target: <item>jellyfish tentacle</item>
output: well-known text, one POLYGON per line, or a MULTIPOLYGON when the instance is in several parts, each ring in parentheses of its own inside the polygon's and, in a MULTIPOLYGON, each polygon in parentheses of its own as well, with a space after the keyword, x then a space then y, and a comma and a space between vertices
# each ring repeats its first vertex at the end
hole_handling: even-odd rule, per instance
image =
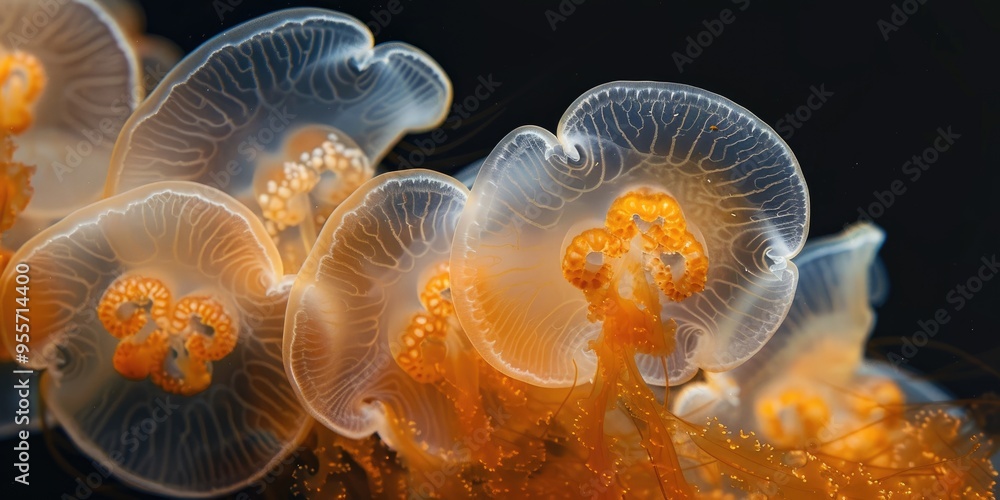
POLYGON ((673 319, 661 317, 661 293, 670 300, 681 301, 705 289, 708 261, 702 248, 688 228, 679 204, 667 194, 645 190, 629 192, 613 201, 607 213, 604 228, 588 229, 573 238, 564 253, 563 266, 564 278, 583 292, 587 300, 590 322, 601 322, 601 334, 590 345, 597 355, 595 392, 580 405, 584 412, 592 415, 586 426, 577 426, 578 438, 588 451, 588 467, 605 480, 622 468, 621 458, 616 458, 607 446, 606 415, 621 402, 642 436, 641 443, 651 460, 653 471, 664 493, 671 497, 690 498, 694 492, 683 476, 680 461, 672 441, 678 426, 677 419, 660 404, 644 381, 635 360, 637 353, 647 353, 664 359, 674 351, 677 326, 673 319), (662 263, 658 253, 680 253, 685 259, 685 271, 676 284, 669 266, 662 263), (587 268, 589 252, 601 252, 605 260, 596 271, 587 268), (654 275, 655 287, 646 280, 647 273, 654 275))

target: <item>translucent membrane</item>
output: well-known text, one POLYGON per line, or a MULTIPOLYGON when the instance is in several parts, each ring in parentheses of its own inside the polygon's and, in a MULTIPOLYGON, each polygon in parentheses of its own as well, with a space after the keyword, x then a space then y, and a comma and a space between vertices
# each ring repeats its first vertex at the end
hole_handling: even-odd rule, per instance
MULTIPOLYGON (((44 79, 40 94, 29 108, 31 119, 28 128, 18 132, 14 140, 18 147, 13 160, 37 168, 32 181, 36 191, 18 223, 4 235, 5 246, 13 249, 55 220, 99 198, 106 174, 112 148, 119 131, 143 93, 137 85, 138 65, 126 39, 110 15, 91 0, 77 0, 44 2, 33 0, 13 0, 4 3, 4 15, 0 20, 0 60, 19 53, 36 61, 44 79)), ((28 77, 28 85, 39 84, 40 76, 28 77)))
POLYGON ((462 168, 455 173, 454 176, 457 180, 466 186, 471 189, 482 167, 485 162, 486 158, 482 158, 462 168))
POLYGON ((249 484, 281 459, 296 443, 311 422, 297 402, 281 363, 281 339, 290 280, 282 280, 281 258, 259 222, 244 206, 217 190, 191 183, 165 181, 98 202, 78 211, 33 238, 18 251, 2 276, 3 334, 7 350, 13 353, 15 317, 17 307, 16 267, 29 268, 31 337, 28 367, 45 370, 41 389, 48 408, 82 451, 104 464, 113 464, 112 472, 128 483, 145 490, 168 495, 205 496, 222 494, 249 484))
POLYGON ((448 264, 454 229, 467 197, 467 188, 445 175, 420 169, 381 175, 365 184, 334 211, 298 276, 291 293, 287 318, 284 353, 287 370, 305 405, 321 423, 350 438, 364 438, 375 432, 404 455, 409 445, 444 459, 468 459, 463 442, 471 415, 481 413, 478 380, 479 359, 458 326, 449 297, 448 264))
POLYGON ((295 9, 268 14, 217 36, 186 57, 132 116, 116 145, 105 192, 116 193, 154 181, 169 179, 194 181, 224 190, 252 209, 266 223, 290 270, 297 270, 325 220, 346 194, 371 177, 375 166, 399 138, 407 132, 432 128, 443 120, 451 98, 451 84, 442 70, 429 56, 406 44, 389 43, 374 47, 372 35, 363 23, 346 15, 319 9, 295 9), (292 219, 267 211, 275 196, 261 202, 260 194, 278 194, 298 212, 292 219), (260 177, 275 182, 275 193, 261 191, 260 177), (342 162, 353 163, 347 171, 336 167, 342 162), (277 192, 284 181, 288 189, 277 192))
MULTIPOLYGON (((927 497, 958 495, 971 498, 989 493, 996 476, 988 460, 992 446, 957 407, 946 403, 947 396, 930 383, 881 363, 863 359, 862 350, 875 321, 870 301, 881 298, 888 289, 875 257, 885 234, 872 224, 858 224, 836 236, 811 241, 795 259, 801 278, 788 316, 768 343, 746 363, 725 373, 707 374, 707 381, 685 385, 671 404, 673 412, 690 422, 708 422, 708 429, 720 424, 778 449, 783 464, 790 466, 810 482, 809 491, 862 496, 891 492, 927 497), (821 462, 830 484, 816 483, 810 468, 821 462)), ((704 490, 725 491, 733 486, 720 477, 711 477, 731 465, 720 462, 704 464, 705 456, 680 443, 678 449, 687 460, 687 478, 704 490)), ((765 489, 791 487, 778 481, 765 489)), ((738 489, 746 490, 754 484, 743 483, 738 489)), ((692 443, 710 451, 695 438, 692 443)))
POLYGON ((597 361, 590 344, 604 328, 578 283, 564 277, 564 261, 576 247, 584 270, 629 274, 613 292, 630 300, 649 285, 662 289, 648 297, 660 310, 646 312, 659 318, 671 349, 655 354, 640 351, 635 360, 647 382, 673 385, 689 379, 700 368, 717 371, 735 367, 755 353, 769 338, 789 306, 798 273, 789 259, 801 248, 808 227, 808 195, 796 159, 776 133, 748 111, 721 96, 685 85, 647 82, 618 82, 599 86, 580 97, 565 113, 555 135, 536 127, 523 127, 511 133, 494 149, 481 168, 456 234, 453 255, 453 294, 462 325, 482 357, 505 374, 536 385, 557 387, 592 378, 597 361), (687 297, 666 292, 667 281, 679 283, 685 268, 703 257, 709 262, 702 289, 687 297), (635 198, 673 200, 670 214, 633 205, 623 211, 612 211, 613 204, 635 198), (624 246, 582 249, 575 239, 590 230, 617 234, 607 243, 624 246), (675 229, 688 242, 683 249, 663 245, 675 229), (651 243, 652 232, 665 232, 660 246, 651 243), (625 268, 623 262, 643 262, 639 268, 625 268), (633 224, 636 232, 614 233, 633 224))
POLYGON ((871 272, 875 264, 876 255, 884 240, 884 231, 872 225, 860 224, 834 237, 812 240, 794 260, 800 272, 800 279, 791 308, 774 335, 757 354, 740 366, 726 372, 705 374, 710 383, 689 384, 679 393, 674 404, 675 413, 694 421, 739 410, 738 427, 750 430, 761 428, 754 415, 754 402, 769 385, 785 384, 793 380, 805 380, 808 385, 825 385, 846 386, 861 367, 864 345, 874 325, 874 313, 871 306, 872 292, 885 293, 884 277, 871 272), (826 360, 821 364, 815 362, 817 355, 826 360), (813 383, 820 378, 823 384, 813 383))

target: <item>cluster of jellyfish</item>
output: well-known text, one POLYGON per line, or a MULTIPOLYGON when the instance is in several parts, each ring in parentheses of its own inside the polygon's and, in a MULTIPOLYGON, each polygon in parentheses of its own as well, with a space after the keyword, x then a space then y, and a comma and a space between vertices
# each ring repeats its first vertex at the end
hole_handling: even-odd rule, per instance
POLYGON ((862 356, 887 284, 876 259, 884 232, 868 223, 808 243, 809 197, 799 165, 789 148, 767 124, 723 96, 677 83, 615 82, 594 88, 569 105, 554 134, 532 125, 510 132, 485 160, 456 178, 421 168, 381 173, 380 162, 404 134, 440 126, 451 101, 451 83, 437 63, 416 48, 396 42, 375 46, 370 31, 352 17, 315 8, 280 11, 229 30, 183 58, 167 42, 143 34, 141 14, 127 2, 9 0, 0 48, 0 168, 4 269, 0 291, 4 353, 43 373, 36 426, 60 426, 75 446, 136 490, 196 498, 246 492, 270 497, 545 498, 830 498, 994 497, 996 446, 966 409, 928 381, 862 356), (15 278, 26 271, 30 279, 30 341, 12 329, 24 301, 15 278), (172 68, 148 96, 143 94, 142 61, 172 68), (154 418, 158 425, 140 442, 125 437, 139 423, 154 418), (274 469, 292 463, 287 485, 270 485, 274 469))

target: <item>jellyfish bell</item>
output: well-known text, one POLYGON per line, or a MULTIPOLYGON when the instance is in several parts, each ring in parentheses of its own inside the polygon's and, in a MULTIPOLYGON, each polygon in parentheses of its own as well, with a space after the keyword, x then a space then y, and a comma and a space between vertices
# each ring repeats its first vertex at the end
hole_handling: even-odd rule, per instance
POLYGON ((281 339, 290 280, 284 277, 280 256, 260 222, 246 207, 217 190, 193 183, 173 181, 148 185, 96 203, 75 212, 30 240, 13 257, 20 265, 8 267, 0 279, 9 289, 1 294, 4 342, 9 352, 15 352, 13 327, 16 313, 16 267, 26 271, 35 285, 31 289, 31 327, 27 367, 44 371, 41 387, 46 405, 77 446, 100 463, 114 464, 112 471, 124 481, 143 490, 167 495, 208 496, 234 491, 262 476, 292 449, 312 422, 298 404, 281 363, 281 339))
MULTIPOLYGON (((755 430, 776 444, 806 439, 796 435, 782 435, 782 422, 792 434, 807 431, 810 415, 828 422, 832 417, 826 401, 837 398, 841 388, 865 385, 857 373, 868 364, 863 359, 864 344, 873 329, 875 317, 871 303, 880 300, 887 290, 885 277, 877 271, 876 255, 884 240, 884 231, 870 224, 856 224, 837 236, 812 240, 794 260, 800 272, 799 284, 788 313, 774 335, 760 351, 741 365, 725 372, 706 374, 707 382, 689 384, 680 391, 673 403, 675 412, 693 421, 700 421, 712 416, 739 414, 731 424, 748 431, 755 430), (789 424, 792 413, 803 417, 794 424, 789 424), (785 422, 774 419, 779 414, 784 415, 785 422), (815 362, 817 356, 825 360, 821 365, 815 362)), ((885 395, 900 405, 903 394, 887 386, 885 395)), ((875 368, 868 366, 865 370, 872 374, 875 368)), ((861 377, 874 383, 875 378, 861 377)), ((837 419, 843 421, 846 416, 838 415, 837 419)))
POLYGON ((482 158, 460 168, 453 175, 457 180, 470 189, 472 189, 474 182, 487 158, 482 158))
POLYGON ((104 9, 90 0, 74 0, 50 3, 25 0, 5 2, 0 31, 6 35, 0 41, 0 126, 16 146, 12 161, 36 168, 31 182, 34 192, 17 222, 4 235, 4 246, 13 250, 36 233, 70 212, 99 199, 112 149, 120 128, 143 94, 137 86, 138 66, 134 55, 118 26, 104 9))
MULTIPOLYGON (((583 95, 565 112, 556 136, 535 127, 519 128, 500 143, 483 164, 456 232, 452 254, 454 304, 461 324, 479 353, 498 370, 525 383, 546 387, 565 387, 589 381, 591 394, 573 403, 572 433, 583 451, 588 469, 608 478, 625 473, 636 453, 614 447, 616 410, 621 410, 637 432, 648 463, 636 465, 650 475, 660 496, 689 497, 696 493, 686 480, 674 441, 677 434, 704 432, 671 414, 649 384, 674 385, 690 379, 698 368, 723 370, 745 361, 768 339, 788 309, 796 279, 795 266, 787 260, 798 252, 808 226, 808 196, 795 158, 774 132, 746 110, 720 96, 682 85, 645 82, 620 82, 600 86, 583 95)), ((718 434, 704 441, 712 448, 730 437, 718 434)), ((629 493, 629 485, 615 485, 613 495, 629 493)))
MULTIPOLYGON (((859 223, 834 236, 811 240, 794 260, 801 276, 789 313, 767 344, 745 363, 726 372, 706 374, 706 381, 685 384, 671 402, 671 411, 691 422, 716 422, 797 455, 812 454, 848 473, 829 487, 855 488, 869 483, 885 490, 911 492, 942 484, 945 492, 963 491, 971 497, 988 490, 994 475, 988 454, 990 449, 959 408, 949 404, 947 395, 931 383, 885 363, 863 358, 863 350, 876 320, 872 305, 883 300, 889 285, 876 255, 884 240, 884 232, 873 224, 859 223)), ((703 472, 689 466, 689 478, 696 483, 703 472)))
POLYGON ((345 436, 358 440, 375 433, 409 461, 443 460, 454 461, 468 460, 470 451, 463 438, 489 430, 483 415, 479 394, 477 356, 458 325, 450 298, 449 256, 455 225, 467 199, 467 188, 446 175, 419 169, 383 174, 365 183, 334 211, 305 262, 292 289, 286 321, 283 353, 286 369, 304 406, 319 422, 345 436))
POLYGON ((104 10, 89 0, 62 2, 57 5, 23 0, 16 0, 5 5, 5 15, 0 21, 0 29, 5 35, 0 42, 0 220, 0 265, 5 265, 13 252, 28 239, 66 214, 99 198, 112 146, 119 129, 139 98, 135 86, 137 71, 134 57, 117 27, 104 10))
POLYGON ((326 218, 349 192, 373 175, 375 166, 404 133, 429 129, 443 121, 451 98, 451 83, 436 62, 416 48, 396 42, 375 46, 368 27, 350 16, 319 9, 293 9, 270 14, 229 30, 204 44, 177 65, 127 123, 116 145, 106 189, 108 195, 158 180, 173 179, 194 181, 221 189, 253 209, 277 243, 289 270, 297 270, 326 218))
POLYGON ((633 345, 641 375, 652 384, 677 384, 690 379, 699 368, 717 371, 739 365, 768 340, 789 306, 796 281, 796 266, 789 260, 802 246, 808 224, 808 194, 795 157, 774 131, 748 111, 720 96, 686 85, 646 82, 618 82, 599 86, 580 97, 563 115, 556 136, 536 127, 524 127, 511 133, 495 148, 482 167, 457 230, 453 254, 453 294, 461 323, 481 355, 502 373, 536 385, 558 387, 594 377, 597 364, 592 342, 612 325, 621 341, 633 345))

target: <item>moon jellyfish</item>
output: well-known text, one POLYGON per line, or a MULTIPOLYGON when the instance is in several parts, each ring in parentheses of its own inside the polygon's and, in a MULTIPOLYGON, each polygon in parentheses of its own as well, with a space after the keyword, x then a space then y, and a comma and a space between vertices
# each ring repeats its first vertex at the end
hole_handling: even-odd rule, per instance
MULTIPOLYGON (((894 491, 925 497, 977 497, 987 495, 995 483, 995 473, 988 459, 992 448, 967 418, 946 402, 946 397, 929 383, 894 369, 889 365, 863 359, 863 348, 876 320, 870 303, 881 299, 888 287, 874 258, 885 237, 883 232, 871 224, 858 224, 835 236, 811 241, 795 259, 801 277, 789 314, 769 342, 747 362, 727 372, 706 374, 707 381, 690 384, 682 388, 672 406, 675 413, 695 422, 715 420, 783 450, 793 450, 801 458, 796 465, 805 466, 807 454, 817 457, 843 477, 821 492, 866 496, 894 491)), ((688 469, 691 480, 707 489, 724 491, 727 485, 713 464, 688 469)))
POLYGON ((747 111, 723 97, 684 85, 618 82, 597 87, 579 98, 564 114, 556 136, 534 126, 513 131, 491 152, 478 176, 455 237, 452 262, 453 294, 459 319, 476 348, 495 368, 514 378, 539 386, 566 387, 578 380, 593 381, 592 395, 579 403, 583 415, 576 422, 576 436, 588 451, 587 466, 598 474, 613 474, 620 461, 608 448, 607 414, 620 404, 627 408, 655 468, 663 496, 690 496, 671 438, 680 424, 663 406, 647 384, 676 384, 690 379, 699 367, 719 371, 739 365, 761 348, 789 308, 797 272, 789 260, 803 244, 808 222, 808 199, 805 184, 791 151, 772 130, 747 111))
POLYGON ((80 209, 30 240, 13 257, 15 263, 2 274, 3 333, 7 351, 14 352, 18 292, 14 288, 18 268, 41 286, 31 288, 31 326, 27 367, 44 371, 40 390, 47 407, 80 449, 111 469, 126 483, 147 491, 169 495, 200 496, 219 495, 240 488, 260 476, 292 449, 312 422, 299 405, 281 363, 281 340, 290 279, 284 279, 280 256, 259 220, 245 207, 219 191, 198 184, 174 181, 152 184, 80 209))
POLYGON ((70 0, 63 2, 42 2, 27 0, 13 0, 4 4, 4 15, 0 20, 0 32, 5 34, 0 43, 0 144, 0 165, 5 172, 7 196, 4 213, 9 214, 13 204, 19 217, 3 235, 5 248, 15 251, 23 242, 55 221, 73 211, 99 199, 113 145, 120 129, 142 95, 141 88, 137 88, 138 69, 135 58, 117 24, 100 6, 89 0, 70 0), (32 175, 24 166, 35 169, 30 182, 34 192, 25 188, 25 178, 32 175))
POLYGON ((542 386, 568 386, 576 376, 585 381, 595 375, 597 359, 590 344, 616 320, 643 321, 644 333, 621 332, 621 342, 634 345, 639 370, 649 382, 677 384, 690 378, 699 367, 719 372, 746 360, 763 345, 787 310, 795 284, 796 269, 788 260, 803 243, 808 221, 807 191, 793 154, 773 132, 750 113, 722 97, 679 84, 614 83, 598 87, 578 99, 562 117, 557 137, 535 127, 523 127, 505 138, 484 163, 459 226, 454 248, 454 295, 463 326, 484 358, 505 374, 542 386))
POLYGON ((253 210, 279 248, 289 271, 298 270, 327 217, 348 194, 372 177, 376 165, 405 133, 433 128, 443 120, 451 98, 451 85, 445 74, 431 58, 407 44, 388 43, 373 47, 373 36, 364 24, 350 16, 319 9, 293 9, 270 14, 233 28, 205 43, 173 69, 127 123, 116 145, 105 192, 116 193, 151 182, 168 179, 194 181, 224 190, 253 210))
MULTIPOLYGON (((837 237, 810 241, 805 250, 794 260, 802 275, 792 307, 772 339, 756 355, 739 367, 720 373, 706 373, 707 383, 691 383, 678 393, 673 409, 679 414, 700 420, 709 416, 740 410, 741 429, 760 430, 769 426, 776 432, 764 434, 779 444, 789 444, 817 437, 804 435, 816 430, 817 424, 803 421, 782 431, 782 425, 789 422, 789 416, 776 420, 779 414, 791 415, 797 411, 793 406, 787 410, 775 407, 781 399, 791 400, 796 387, 816 387, 815 378, 820 377, 832 386, 820 390, 824 397, 834 397, 837 388, 861 383, 852 379, 861 367, 864 344, 874 325, 874 315, 870 303, 885 291, 884 277, 874 272, 876 254, 884 239, 884 233, 873 225, 855 225, 837 237), (767 387, 775 384, 784 387, 759 408, 744 403, 755 401, 761 394, 774 392, 767 387), (813 361, 820 354, 827 361, 819 365, 813 361), (797 377, 787 376, 789 372, 798 373, 797 377)), ((899 404, 902 400, 902 391, 887 389, 888 404, 899 404)), ((828 409, 817 409, 817 415, 822 414, 829 418, 828 409)), ((808 420, 806 411, 801 416, 808 420)), ((808 410, 805 404, 800 410, 808 410)))
POLYGON ((515 446, 492 439, 494 429, 499 423, 495 411, 502 404, 514 411, 501 393, 517 393, 517 382, 505 380, 484 363, 468 341, 455 316, 450 283, 450 251, 456 223, 465 205, 467 189, 449 176, 417 169, 381 175, 362 186, 333 212, 299 274, 291 293, 287 317, 284 354, 287 370, 307 410, 323 424, 348 438, 363 439, 375 432, 404 459, 411 470, 434 469, 444 463, 484 462, 494 465, 517 450, 515 446))

